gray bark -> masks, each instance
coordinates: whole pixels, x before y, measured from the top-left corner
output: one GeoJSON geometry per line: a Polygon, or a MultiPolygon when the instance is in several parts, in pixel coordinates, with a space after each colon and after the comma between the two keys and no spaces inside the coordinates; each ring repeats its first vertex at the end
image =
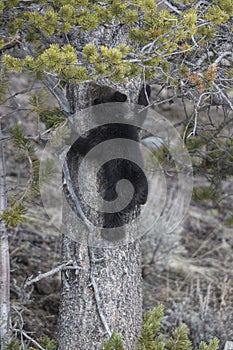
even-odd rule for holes
{"type": "MultiPolygon", "coordinates": [[[[84,232],[85,227],[77,223],[74,213],[66,203],[64,203],[63,220],[62,257],[64,261],[73,260],[75,269],[67,270],[62,273],[62,284],[58,331],[59,350],[89,349],[99,349],[103,341],[108,338],[112,332],[122,333],[125,349],[133,350],[136,338],[140,330],[142,317],[141,268],[141,246],[138,240],[129,244],[113,248],[90,248],[84,238],[82,243],[78,243],[70,238],[79,235],[84,232]]],[[[109,46],[113,46],[125,41],[124,30],[120,27],[105,28],[102,26],[87,35],[74,30],[69,39],[72,45],[76,47],[78,51],[88,42],[93,42],[98,45],[103,44],[109,46]]],[[[72,113],[74,113],[88,106],[90,99],[90,83],[84,83],[77,86],[69,86],[67,90],[67,97],[70,103],[72,113]]],[[[128,96],[128,102],[136,102],[142,81],[138,77],[125,84],[118,84],[110,83],[105,79],[98,80],[97,83],[114,87],[128,96]]],[[[71,171],[71,178],[75,179],[75,167],[71,166],[75,162],[72,158],[67,160],[71,171]]],[[[132,230],[138,229],[135,226],[132,230]]]]}
{"type": "MultiPolygon", "coordinates": [[[[10,315],[10,271],[9,252],[8,235],[4,221],[1,221],[0,224],[0,349],[4,350],[7,342],[9,339],[10,315]]],[[[2,213],[6,208],[7,203],[6,198],[6,175],[5,166],[4,151],[2,137],[2,132],[0,126],[0,213],[2,213]]]]}
{"type": "Polygon", "coordinates": [[[78,265],[82,269],[72,270],[67,270],[62,275],[62,285],[60,311],[59,326],[59,348],[64,350],[85,349],[98,349],[103,340],[108,338],[108,327],[111,332],[122,333],[124,344],[126,349],[132,349],[141,326],[142,299],[141,296],[141,280],[140,243],[136,242],[129,245],[123,246],[118,249],[92,249],[92,253],[102,262],[94,263],[90,258],[90,249],[82,245],[76,243],[66,236],[63,236],[63,258],[66,260],[72,258],[76,258],[78,265]],[[102,314],[106,322],[105,325],[102,319],[102,314]],[[95,285],[92,278],[94,277],[95,285]]]}
{"type": "MultiPolygon", "coordinates": [[[[96,248],[88,247],[84,238],[81,245],[69,238],[84,233],[85,227],[79,224],[76,219],[76,215],[70,208],[68,204],[64,203],[63,222],[62,257],[64,261],[74,260],[76,269],[68,270],[62,273],[62,284],[58,336],[60,350],[85,349],[99,349],[104,339],[108,339],[112,332],[122,333],[125,349],[133,349],[136,338],[140,330],[142,314],[141,273],[141,247],[139,241],[113,248],[96,248]]],[[[89,84],[83,84],[78,87],[70,87],[68,95],[74,110],[85,107],[89,97],[89,84]]],[[[137,99],[139,81],[132,81],[130,90],[134,92],[134,103],[137,99]]],[[[75,188],[75,159],[68,159],[74,186],[75,188]]],[[[138,229],[135,226],[132,230],[138,229]]],[[[122,87],[125,92],[126,87],[122,87]]],[[[94,233],[98,235],[98,230],[94,233]]]]}

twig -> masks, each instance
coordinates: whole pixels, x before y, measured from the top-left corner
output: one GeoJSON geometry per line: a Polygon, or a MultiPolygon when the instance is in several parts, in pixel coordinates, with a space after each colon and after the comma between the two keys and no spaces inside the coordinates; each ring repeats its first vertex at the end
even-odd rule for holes
{"type": "Polygon", "coordinates": [[[20,330],[20,331],[23,335],[24,337],[28,339],[34,344],[41,350],[46,350],[46,349],[42,347],[39,343],[27,334],[24,330],[20,330]]]}
{"type": "Polygon", "coordinates": [[[23,330],[24,322],[21,312],[18,311],[17,308],[13,307],[14,311],[18,314],[20,321],[20,326],[19,324],[20,329],[14,328],[13,329],[14,332],[18,332],[20,333],[21,341],[21,346],[24,348],[23,336],[29,340],[33,343],[41,350],[45,350],[37,341],[32,338],[23,330]]]}
{"type": "Polygon", "coordinates": [[[180,14],[180,11],[174,6],[169,3],[169,1],[164,1],[164,4],[168,6],[171,10],[178,14],[180,14]]]}
{"type": "MultiPolygon", "coordinates": [[[[24,284],[24,288],[31,285],[36,282],[37,282],[42,279],[53,275],[67,267],[72,264],[73,264],[73,261],[71,260],[66,263],[60,265],[47,272],[40,274],[36,277],[31,279],[29,278],[24,284]]],[[[78,268],[77,266],[74,268],[78,268]]],[[[81,270],[81,267],[80,268],[81,270]]]]}
{"type": "Polygon", "coordinates": [[[89,230],[90,231],[92,231],[94,227],[92,223],[87,219],[81,207],[78,199],[73,188],[73,187],[69,171],[68,165],[66,160],[65,159],[63,165],[64,183],[67,187],[67,189],[75,206],[76,211],[80,216],[80,217],[89,230]]]}
{"type": "Polygon", "coordinates": [[[206,58],[213,57],[214,55],[215,54],[211,51],[207,52],[209,53],[204,53],[198,60],[196,64],[196,67],[200,67],[203,62],[204,62],[206,58]]]}
{"type": "Polygon", "coordinates": [[[217,90],[222,97],[224,101],[225,100],[230,107],[233,112],[233,106],[231,102],[227,96],[219,87],[216,83],[213,83],[213,85],[217,90]]]}
{"type": "Polygon", "coordinates": [[[109,327],[106,319],[102,310],[101,305],[101,301],[97,284],[93,275],[93,266],[96,260],[90,246],[88,248],[90,263],[90,280],[91,284],[93,287],[95,299],[99,316],[104,327],[110,338],[112,334],[109,327]]]}
{"type": "Polygon", "coordinates": [[[23,348],[24,343],[23,338],[22,331],[24,324],[24,322],[22,314],[20,311],[18,311],[16,307],[12,306],[12,308],[17,314],[19,318],[20,319],[16,321],[16,324],[19,323],[20,330],[16,329],[16,327],[12,327],[12,330],[16,332],[16,336],[18,331],[20,332],[21,345],[23,348]]]}
{"type": "Polygon", "coordinates": [[[105,329],[109,336],[110,338],[112,334],[110,330],[105,317],[102,311],[100,304],[100,297],[98,289],[98,287],[93,276],[91,276],[90,279],[92,285],[94,290],[95,298],[98,311],[100,319],[101,319],[102,324],[103,324],[105,329]]]}
{"type": "Polygon", "coordinates": [[[214,62],[214,64],[216,64],[217,65],[220,61],[221,63],[221,61],[224,57],[230,55],[228,56],[233,56],[233,53],[230,51],[225,51],[227,52],[223,52],[214,62]]]}
{"type": "Polygon", "coordinates": [[[63,91],[62,90],[50,77],[46,76],[43,80],[44,85],[48,88],[58,101],[61,108],[65,113],[70,114],[70,106],[68,101],[63,91]]]}

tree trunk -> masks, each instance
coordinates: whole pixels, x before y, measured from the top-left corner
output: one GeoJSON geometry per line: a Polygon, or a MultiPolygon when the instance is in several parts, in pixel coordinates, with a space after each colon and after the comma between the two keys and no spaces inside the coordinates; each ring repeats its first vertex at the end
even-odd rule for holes
{"type": "MultiPolygon", "coordinates": [[[[74,269],[63,271],[62,276],[62,282],[58,332],[59,350],[93,349],[99,349],[104,340],[108,339],[112,332],[121,333],[125,349],[133,350],[136,338],[140,330],[142,317],[141,270],[141,248],[139,239],[126,245],[118,246],[112,248],[88,247],[87,242],[78,243],[70,238],[83,234],[85,228],[76,221],[76,213],[64,202],[63,217],[62,260],[67,261],[73,260],[74,264],[74,269]]],[[[70,85],[67,95],[74,112],[88,106],[90,96],[89,84],[85,83],[75,87],[70,85]]],[[[137,102],[140,80],[136,79],[125,85],[113,87],[127,93],[129,102],[137,102]]],[[[71,152],[68,158],[74,187],[77,176],[75,172],[76,167],[72,165],[76,154],[71,152]]],[[[136,226],[131,230],[137,230],[136,226]]]]}
{"type": "MultiPolygon", "coordinates": [[[[9,339],[10,315],[10,270],[9,253],[8,236],[6,228],[4,221],[1,221],[0,224],[0,349],[4,350],[7,342],[9,339]]],[[[7,201],[6,200],[6,180],[5,161],[4,156],[3,141],[0,141],[0,211],[1,215],[6,208],[7,201]]],[[[0,127],[0,139],[2,139],[2,135],[1,126],[0,127]]]]}
{"type": "MultiPolygon", "coordinates": [[[[94,248],[87,245],[87,241],[77,242],[72,237],[84,235],[85,227],[76,220],[74,211],[64,202],[63,219],[62,258],[65,261],[73,260],[74,269],[63,271],[62,276],[61,298],[59,314],[58,336],[59,350],[90,350],[98,349],[104,340],[108,339],[112,332],[122,333],[125,349],[133,350],[136,337],[140,330],[142,318],[141,269],[141,248],[139,240],[119,247],[111,248],[94,248]]],[[[69,36],[69,42],[80,52],[86,43],[92,42],[98,47],[102,45],[113,47],[121,43],[127,43],[125,34],[127,29],[120,24],[115,23],[110,26],[99,26],[94,30],[87,33],[74,29],[69,36]]],[[[70,85],[67,90],[67,95],[71,108],[71,112],[74,113],[90,106],[90,83],[86,82],[77,86],[70,85]]],[[[142,84],[141,78],[136,78],[125,84],[110,83],[106,78],[96,81],[100,85],[108,85],[127,95],[127,102],[137,103],[139,90],[142,84]]],[[[67,160],[71,169],[70,173],[74,187],[76,182],[75,165],[72,169],[72,164],[75,163],[75,154],[71,153],[67,160]]],[[[132,231],[138,229],[134,227],[132,231]]]]}
{"type": "Polygon", "coordinates": [[[109,337],[108,331],[122,333],[125,349],[134,349],[135,339],[139,332],[141,324],[142,305],[141,288],[141,263],[140,259],[141,255],[140,244],[138,241],[134,243],[114,249],[95,249],[91,248],[94,255],[100,262],[93,263],[90,258],[90,248],[84,246],[76,243],[66,236],[63,236],[63,259],[75,258],[81,269],[73,270],[66,270],[62,275],[62,285],[59,324],[59,350],[71,350],[98,349],[103,341],[109,337]]]}

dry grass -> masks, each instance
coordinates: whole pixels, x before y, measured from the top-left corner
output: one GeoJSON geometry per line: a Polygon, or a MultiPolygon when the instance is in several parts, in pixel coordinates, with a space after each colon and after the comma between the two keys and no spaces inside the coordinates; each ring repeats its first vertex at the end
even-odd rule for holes
{"type": "MultiPolygon", "coordinates": [[[[220,340],[220,348],[223,349],[225,342],[233,339],[233,256],[232,252],[233,246],[233,239],[232,230],[225,225],[222,219],[223,212],[221,207],[214,211],[198,206],[191,206],[189,214],[183,226],[181,237],[182,254],[171,253],[170,257],[166,257],[163,269],[157,270],[156,253],[152,262],[144,267],[144,307],[147,309],[161,302],[165,305],[165,309],[166,317],[163,323],[163,330],[170,333],[172,329],[180,322],[184,322],[190,327],[190,336],[196,349],[201,340],[209,341],[212,337],[217,336],[220,340]]],[[[229,181],[227,190],[229,191],[232,185],[229,181]]]]}

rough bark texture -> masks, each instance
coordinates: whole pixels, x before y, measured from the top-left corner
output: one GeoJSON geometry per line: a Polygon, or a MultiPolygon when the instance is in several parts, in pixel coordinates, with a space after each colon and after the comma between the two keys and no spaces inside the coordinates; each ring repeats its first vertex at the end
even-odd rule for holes
{"type": "MultiPolygon", "coordinates": [[[[65,350],[80,349],[98,349],[103,341],[108,337],[107,330],[109,326],[110,332],[117,332],[122,333],[126,349],[133,349],[136,337],[140,331],[142,312],[141,277],[141,249],[139,241],[124,246],[113,248],[88,248],[84,238],[81,245],[68,238],[76,235],[80,236],[84,229],[77,221],[75,213],[71,210],[69,206],[64,204],[64,233],[70,236],[64,235],[62,256],[65,261],[72,260],[76,262],[79,268],[76,270],[66,270],[62,276],[62,286],[60,312],[59,327],[59,349],[65,350]],[[96,284],[95,289],[93,285],[93,279],[96,284]],[[102,314],[105,320],[103,323],[102,314]]],[[[85,85],[79,90],[73,90],[75,98],[84,99],[80,95],[88,92],[85,85]]],[[[73,159],[68,159],[68,163],[72,165],[73,159]]],[[[71,167],[71,171],[75,173],[75,166],[71,167]]],[[[75,188],[75,176],[73,180],[75,188]]]]}
{"type": "MultiPolygon", "coordinates": [[[[93,349],[99,349],[102,342],[109,337],[109,333],[114,332],[122,333],[125,349],[132,350],[141,327],[142,311],[141,276],[141,248],[139,240],[117,248],[88,248],[84,238],[81,245],[70,238],[85,231],[83,226],[78,224],[74,213],[65,202],[63,215],[64,233],[62,240],[62,257],[64,261],[72,260],[76,263],[77,269],[67,270],[62,273],[62,285],[58,333],[59,350],[93,349]]],[[[114,45],[124,41],[124,30],[120,27],[106,28],[102,26],[87,35],[79,32],[73,32],[69,39],[72,45],[79,50],[88,42],[93,42],[97,44],[114,45]]],[[[67,90],[67,96],[70,102],[72,112],[74,113],[88,106],[90,99],[90,86],[88,82],[77,86],[69,86],[67,90]]],[[[98,80],[97,83],[111,86],[126,94],[129,102],[136,102],[142,81],[138,78],[122,85],[110,83],[105,79],[98,80]]],[[[75,171],[75,167],[72,168],[73,159],[68,159],[71,171],[75,171]]]]}
{"type": "MultiPolygon", "coordinates": [[[[9,251],[8,236],[7,231],[5,225],[2,220],[0,223],[0,349],[4,350],[6,343],[9,339],[10,315],[10,272],[9,251]]],[[[0,213],[6,209],[6,186],[5,182],[6,178],[5,165],[4,155],[3,142],[0,142],[0,213]]],[[[2,138],[2,132],[0,127],[0,138],[2,138]]]]}
{"type": "Polygon", "coordinates": [[[142,306],[141,291],[141,274],[140,251],[140,243],[138,242],[116,249],[92,249],[96,258],[103,260],[103,261],[92,265],[90,261],[90,252],[87,247],[74,243],[69,237],[63,236],[63,257],[69,259],[75,257],[82,269],[74,270],[66,270],[62,276],[62,288],[60,309],[59,332],[59,349],[67,350],[82,349],[99,349],[100,345],[108,336],[105,328],[100,318],[100,311],[104,314],[107,324],[111,331],[122,333],[126,349],[133,349],[133,345],[141,325],[141,310],[142,306]],[[99,301],[97,298],[90,277],[94,277],[99,293],[99,301]]]}

